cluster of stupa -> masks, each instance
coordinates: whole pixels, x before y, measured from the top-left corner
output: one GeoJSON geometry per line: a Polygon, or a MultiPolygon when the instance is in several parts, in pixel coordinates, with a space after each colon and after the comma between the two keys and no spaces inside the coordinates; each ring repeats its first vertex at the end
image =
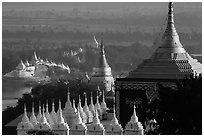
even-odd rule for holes
{"type": "Polygon", "coordinates": [[[67,66],[62,63],[60,64],[56,64],[56,63],[52,61],[48,61],[47,58],[45,61],[36,55],[36,52],[34,52],[34,54],[31,60],[29,61],[27,60],[24,62],[21,60],[19,64],[17,65],[16,69],[10,72],[5,74],[4,76],[9,77],[31,77],[35,76],[37,77],[41,75],[42,75],[41,72],[46,71],[47,71],[47,68],[52,67],[56,67],[63,71],[64,73],[64,69],[69,75],[70,73],[70,69],[68,65],[67,66]]]}
{"type": "Polygon", "coordinates": [[[36,131],[47,132],[53,132],[53,134],[64,135],[110,135],[135,134],[140,135],[144,134],[143,132],[143,128],[142,124],[138,120],[138,116],[137,118],[135,107],[134,108],[133,114],[130,120],[127,124],[124,131],[116,117],[115,110],[114,108],[113,118],[107,126],[104,126],[101,121],[103,119],[103,115],[107,109],[105,100],[103,95],[103,100],[100,105],[97,95],[97,100],[94,106],[93,99],[91,94],[91,101],[88,107],[86,95],[85,98],[85,104],[82,108],[81,104],[81,100],[79,96],[79,101],[77,109],[75,105],[75,101],[73,98],[73,103],[71,103],[70,98],[70,93],[68,93],[67,101],[63,110],[61,106],[61,102],[59,99],[59,106],[57,112],[55,112],[55,106],[53,100],[52,106],[52,110],[50,113],[48,107],[48,101],[45,107],[43,104],[42,109],[40,104],[37,116],[35,115],[34,108],[34,104],[32,104],[32,113],[29,119],[26,110],[26,106],[24,106],[24,113],[21,122],[17,126],[17,135],[25,135],[30,133],[33,131],[38,132],[36,131]]]}
{"type": "Polygon", "coordinates": [[[30,62],[30,64],[26,59],[26,61],[24,64],[22,60],[21,61],[17,67],[19,66],[20,68],[24,68],[30,66],[36,65],[40,65],[41,63],[41,65],[54,66],[64,69],[66,69],[70,74],[70,69],[68,65],[66,66],[62,63],[60,64],[56,64],[56,63],[52,61],[48,61],[47,58],[45,61],[36,55],[36,52],[34,52],[34,54],[30,62]]]}

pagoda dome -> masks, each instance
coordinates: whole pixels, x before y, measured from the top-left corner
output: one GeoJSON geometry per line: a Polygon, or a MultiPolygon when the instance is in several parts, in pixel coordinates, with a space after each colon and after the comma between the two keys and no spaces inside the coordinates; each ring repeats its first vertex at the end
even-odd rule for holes
{"type": "Polygon", "coordinates": [[[39,122],[36,126],[36,129],[39,130],[51,130],[51,127],[49,123],[48,123],[46,118],[45,115],[44,110],[45,112],[44,105],[42,111],[42,116],[39,122]]]}
{"type": "Polygon", "coordinates": [[[16,68],[16,69],[20,70],[24,70],[26,67],[22,60],[21,61],[16,68]]]}
{"type": "Polygon", "coordinates": [[[34,127],[36,126],[38,122],[36,116],[35,117],[34,106],[34,101],[32,104],[32,113],[30,119],[31,124],[32,123],[34,127]]]}
{"type": "Polygon", "coordinates": [[[17,130],[29,130],[34,129],[34,127],[31,122],[30,122],[28,117],[27,114],[26,110],[26,106],[24,104],[24,114],[21,121],[17,126],[17,130]]]}

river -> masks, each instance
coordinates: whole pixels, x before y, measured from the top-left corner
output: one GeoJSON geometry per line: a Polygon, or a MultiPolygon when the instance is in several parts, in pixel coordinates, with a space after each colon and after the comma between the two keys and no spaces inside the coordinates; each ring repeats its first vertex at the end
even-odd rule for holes
{"type": "Polygon", "coordinates": [[[24,81],[22,80],[8,80],[2,79],[2,111],[6,108],[8,107],[6,106],[15,106],[18,100],[18,98],[22,97],[22,94],[25,93],[29,93],[31,91],[32,87],[30,86],[26,86],[24,85],[24,81]]]}

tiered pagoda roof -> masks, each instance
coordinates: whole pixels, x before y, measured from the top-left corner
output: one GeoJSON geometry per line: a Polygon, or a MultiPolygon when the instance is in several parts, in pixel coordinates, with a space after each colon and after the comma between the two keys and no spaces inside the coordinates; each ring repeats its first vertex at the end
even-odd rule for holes
{"type": "Polygon", "coordinates": [[[158,47],[151,57],[150,58],[143,61],[135,70],[131,71],[127,77],[128,78],[153,79],[183,79],[183,78],[192,74],[200,74],[202,71],[202,64],[197,61],[197,60],[192,58],[189,54],[184,48],[180,41],[179,36],[174,25],[173,3],[171,2],[170,1],[168,8],[168,14],[167,25],[165,31],[162,36],[160,41],[158,43],[158,47]]]}

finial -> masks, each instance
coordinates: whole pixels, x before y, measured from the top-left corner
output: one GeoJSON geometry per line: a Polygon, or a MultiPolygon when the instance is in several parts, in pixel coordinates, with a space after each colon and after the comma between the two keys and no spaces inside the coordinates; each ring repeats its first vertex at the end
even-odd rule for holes
{"type": "Polygon", "coordinates": [[[85,99],[85,104],[87,107],[87,97],[86,93],[84,93],[85,99]]]}
{"type": "Polygon", "coordinates": [[[61,100],[59,98],[59,108],[58,108],[61,112],[61,100]]]}
{"type": "Polygon", "coordinates": [[[105,97],[104,93],[105,91],[103,89],[103,102],[105,102],[105,97]]]}
{"type": "Polygon", "coordinates": [[[68,87],[67,100],[68,101],[70,102],[70,96],[69,87],[68,87]]]}
{"type": "Polygon", "coordinates": [[[41,113],[41,101],[39,101],[39,113],[41,113]]]}
{"type": "Polygon", "coordinates": [[[61,102],[61,100],[59,100],[59,114],[58,123],[64,123],[64,119],[62,115],[61,102]]]}
{"type": "Polygon", "coordinates": [[[46,112],[49,112],[48,105],[48,100],[46,100],[46,112]]]}
{"type": "Polygon", "coordinates": [[[93,104],[93,100],[92,93],[91,91],[91,104],[93,104]]]}
{"type": "Polygon", "coordinates": [[[79,97],[79,102],[78,107],[82,108],[81,107],[81,103],[80,94],[79,97]]]}
{"type": "Polygon", "coordinates": [[[174,23],[173,16],[173,2],[169,2],[169,4],[168,9],[169,7],[168,14],[168,23],[174,23]]]}
{"type": "Polygon", "coordinates": [[[34,112],[34,102],[32,102],[32,112],[34,112]]]}
{"type": "Polygon", "coordinates": [[[75,104],[75,100],[73,98],[73,108],[76,113],[77,111],[75,104]]]}
{"type": "Polygon", "coordinates": [[[132,117],[131,118],[130,122],[134,123],[138,122],[138,118],[136,114],[136,110],[135,101],[134,103],[134,107],[132,108],[134,108],[132,117]]]}
{"type": "Polygon", "coordinates": [[[98,96],[98,92],[97,91],[97,95],[96,100],[97,98],[96,103],[97,104],[99,104],[98,96]]]}
{"type": "Polygon", "coordinates": [[[113,105],[113,119],[111,120],[111,124],[114,125],[118,125],[119,124],[117,118],[116,119],[115,109],[115,105],[113,105]]]}
{"type": "Polygon", "coordinates": [[[54,99],[53,97],[52,106],[52,111],[55,111],[54,99]]]}

